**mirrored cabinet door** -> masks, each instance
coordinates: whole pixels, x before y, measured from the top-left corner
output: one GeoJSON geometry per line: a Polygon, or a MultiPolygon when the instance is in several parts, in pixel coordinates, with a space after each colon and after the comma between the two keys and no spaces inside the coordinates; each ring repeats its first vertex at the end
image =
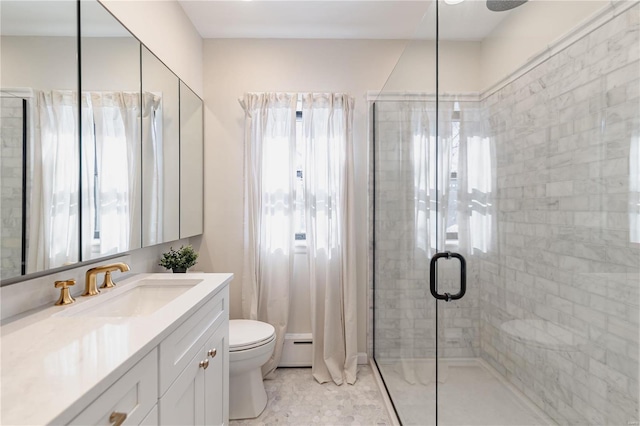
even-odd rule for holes
{"type": "Polygon", "coordinates": [[[179,239],[179,183],[180,179],[179,168],[180,149],[179,140],[179,92],[180,82],[177,76],[143,45],[142,52],[142,175],[143,180],[142,223],[143,247],[179,239]]]}
{"type": "Polygon", "coordinates": [[[82,200],[82,259],[86,260],[127,251],[141,247],[142,176],[141,163],[142,106],[140,72],[140,42],[135,38],[97,1],[81,1],[81,78],[82,154],[81,158],[82,200]]]}
{"type": "Polygon", "coordinates": [[[180,89],[180,238],[183,238],[203,234],[203,159],[204,155],[203,148],[203,102],[185,83],[181,82],[180,89]]]}
{"type": "Polygon", "coordinates": [[[0,5],[0,41],[2,57],[0,63],[0,143],[1,149],[0,158],[2,174],[0,181],[1,264],[2,280],[72,264],[79,261],[79,174],[78,123],[77,3],[68,1],[23,1],[1,0],[0,5]]]}

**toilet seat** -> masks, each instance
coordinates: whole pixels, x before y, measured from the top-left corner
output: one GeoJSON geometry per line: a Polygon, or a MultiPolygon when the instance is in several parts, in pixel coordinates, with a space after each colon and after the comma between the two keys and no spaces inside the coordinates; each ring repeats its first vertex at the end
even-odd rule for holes
{"type": "Polygon", "coordinates": [[[229,351],[234,352],[248,350],[268,344],[275,339],[275,328],[270,324],[258,321],[248,320],[229,320],[229,351]]]}

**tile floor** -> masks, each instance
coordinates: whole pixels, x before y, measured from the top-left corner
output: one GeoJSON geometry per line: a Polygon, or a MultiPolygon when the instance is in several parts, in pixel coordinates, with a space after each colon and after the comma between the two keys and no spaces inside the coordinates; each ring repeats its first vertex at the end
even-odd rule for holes
{"type": "Polygon", "coordinates": [[[264,412],[257,419],[232,421],[230,425],[270,425],[277,424],[312,425],[391,425],[379,390],[377,386],[370,366],[361,364],[358,368],[358,381],[353,385],[336,386],[332,383],[319,384],[313,379],[310,368],[280,368],[276,370],[276,378],[264,382],[268,397],[268,403],[264,412]]]}

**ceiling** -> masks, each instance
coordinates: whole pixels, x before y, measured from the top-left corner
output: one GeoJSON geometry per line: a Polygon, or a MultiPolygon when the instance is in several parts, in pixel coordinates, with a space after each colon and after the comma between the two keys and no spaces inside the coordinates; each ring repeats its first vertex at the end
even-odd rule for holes
{"type": "MultiPolygon", "coordinates": [[[[431,0],[413,1],[391,0],[353,0],[349,1],[331,0],[298,0],[294,1],[260,0],[249,1],[235,0],[179,0],[185,12],[203,38],[275,38],[348,39],[435,39],[435,2],[431,0]]],[[[453,6],[440,1],[440,38],[450,40],[483,40],[510,12],[492,12],[487,9],[484,0],[468,0],[453,6]]]]}

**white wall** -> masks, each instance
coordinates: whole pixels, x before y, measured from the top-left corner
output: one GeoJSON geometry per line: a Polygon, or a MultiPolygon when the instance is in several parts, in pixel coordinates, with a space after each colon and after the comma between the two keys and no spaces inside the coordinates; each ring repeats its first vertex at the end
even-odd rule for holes
{"type": "MultiPolygon", "coordinates": [[[[123,23],[146,45],[198,94],[202,95],[202,40],[176,1],[112,1],[104,1],[114,15],[123,23]]],[[[63,272],[21,282],[0,288],[0,318],[5,318],[35,307],[55,302],[58,291],[53,289],[54,280],[59,279],[76,278],[78,283],[73,293],[81,292],[84,282],[84,272],[89,266],[84,266],[63,272]]],[[[169,244],[131,251],[125,258],[132,267],[132,273],[151,272],[159,272],[163,269],[157,265],[162,252],[167,250],[169,244]]],[[[187,244],[187,240],[172,243],[176,246],[187,244]]],[[[195,238],[189,241],[196,246],[201,238],[195,238]]],[[[193,269],[204,270],[200,264],[193,269]]],[[[2,59],[3,64],[5,52],[3,48],[2,59]]]]}
{"type": "Polygon", "coordinates": [[[531,1],[517,8],[493,30],[491,34],[482,41],[480,70],[483,89],[487,89],[517,69],[532,57],[542,52],[553,42],[611,2],[602,0],[588,0],[586,1],[531,1]]]}
{"type": "Polygon", "coordinates": [[[12,36],[11,36],[1,36],[0,41],[1,45],[0,76],[0,87],[5,88],[30,87],[36,89],[42,89],[77,90],[78,85],[77,74],[77,40],[73,37],[12,36]]]}
{"type": "MultiPolygon", "coordinates": [[[[441,93],[458,93],[477,92],[482,89],[480,75],[478,71],[480,63],[480,43],[468,41],[442,41],[439,46],[439,89],[441,93]]],[[[383,92],[419,92],[432,94],[436,93],[436,53],[434,41],[415,40],[408,43],[387,81],[384,88],[383,92]]]]}
{"type": "Polygon", "coordinates": [[[203,97],[203,81],[202,66],[203,55],[202,51],[203,43],[202,39],[178,2],[174,0],[101,0],[102,4],[107,8],[134,34],[199,96],[203,97]]]}
{"type": "MultiPolygon", "coordinates": [[[[405,48],[406,41],[362,40],[289,40],[267,39],[210,39],[204,41],[205,148],[205,233],[201,249],[202,263],[205,270],[233,272],[236,276],[231,285],[230,313],[232,318],[241,318],[241,288],[243,261],[243,162],[244,114],[237,100],[247,91],[296,91],[347,92],[356,99],[353,136],[355,157],[358,312],[358,350],[365,353],[368,304],[367,296],[368,218],[367,189],[368,179],[368,104],[365,95],[368,90],[381,90],[405,48]]],[[[301,324],[308,324],[308,291],[298,289],[293,293],[292,310],[292,331],[303,332],[301,324]]],[[[393,90],[408,90],[416,88],[396,84],[393,90]]]]}

